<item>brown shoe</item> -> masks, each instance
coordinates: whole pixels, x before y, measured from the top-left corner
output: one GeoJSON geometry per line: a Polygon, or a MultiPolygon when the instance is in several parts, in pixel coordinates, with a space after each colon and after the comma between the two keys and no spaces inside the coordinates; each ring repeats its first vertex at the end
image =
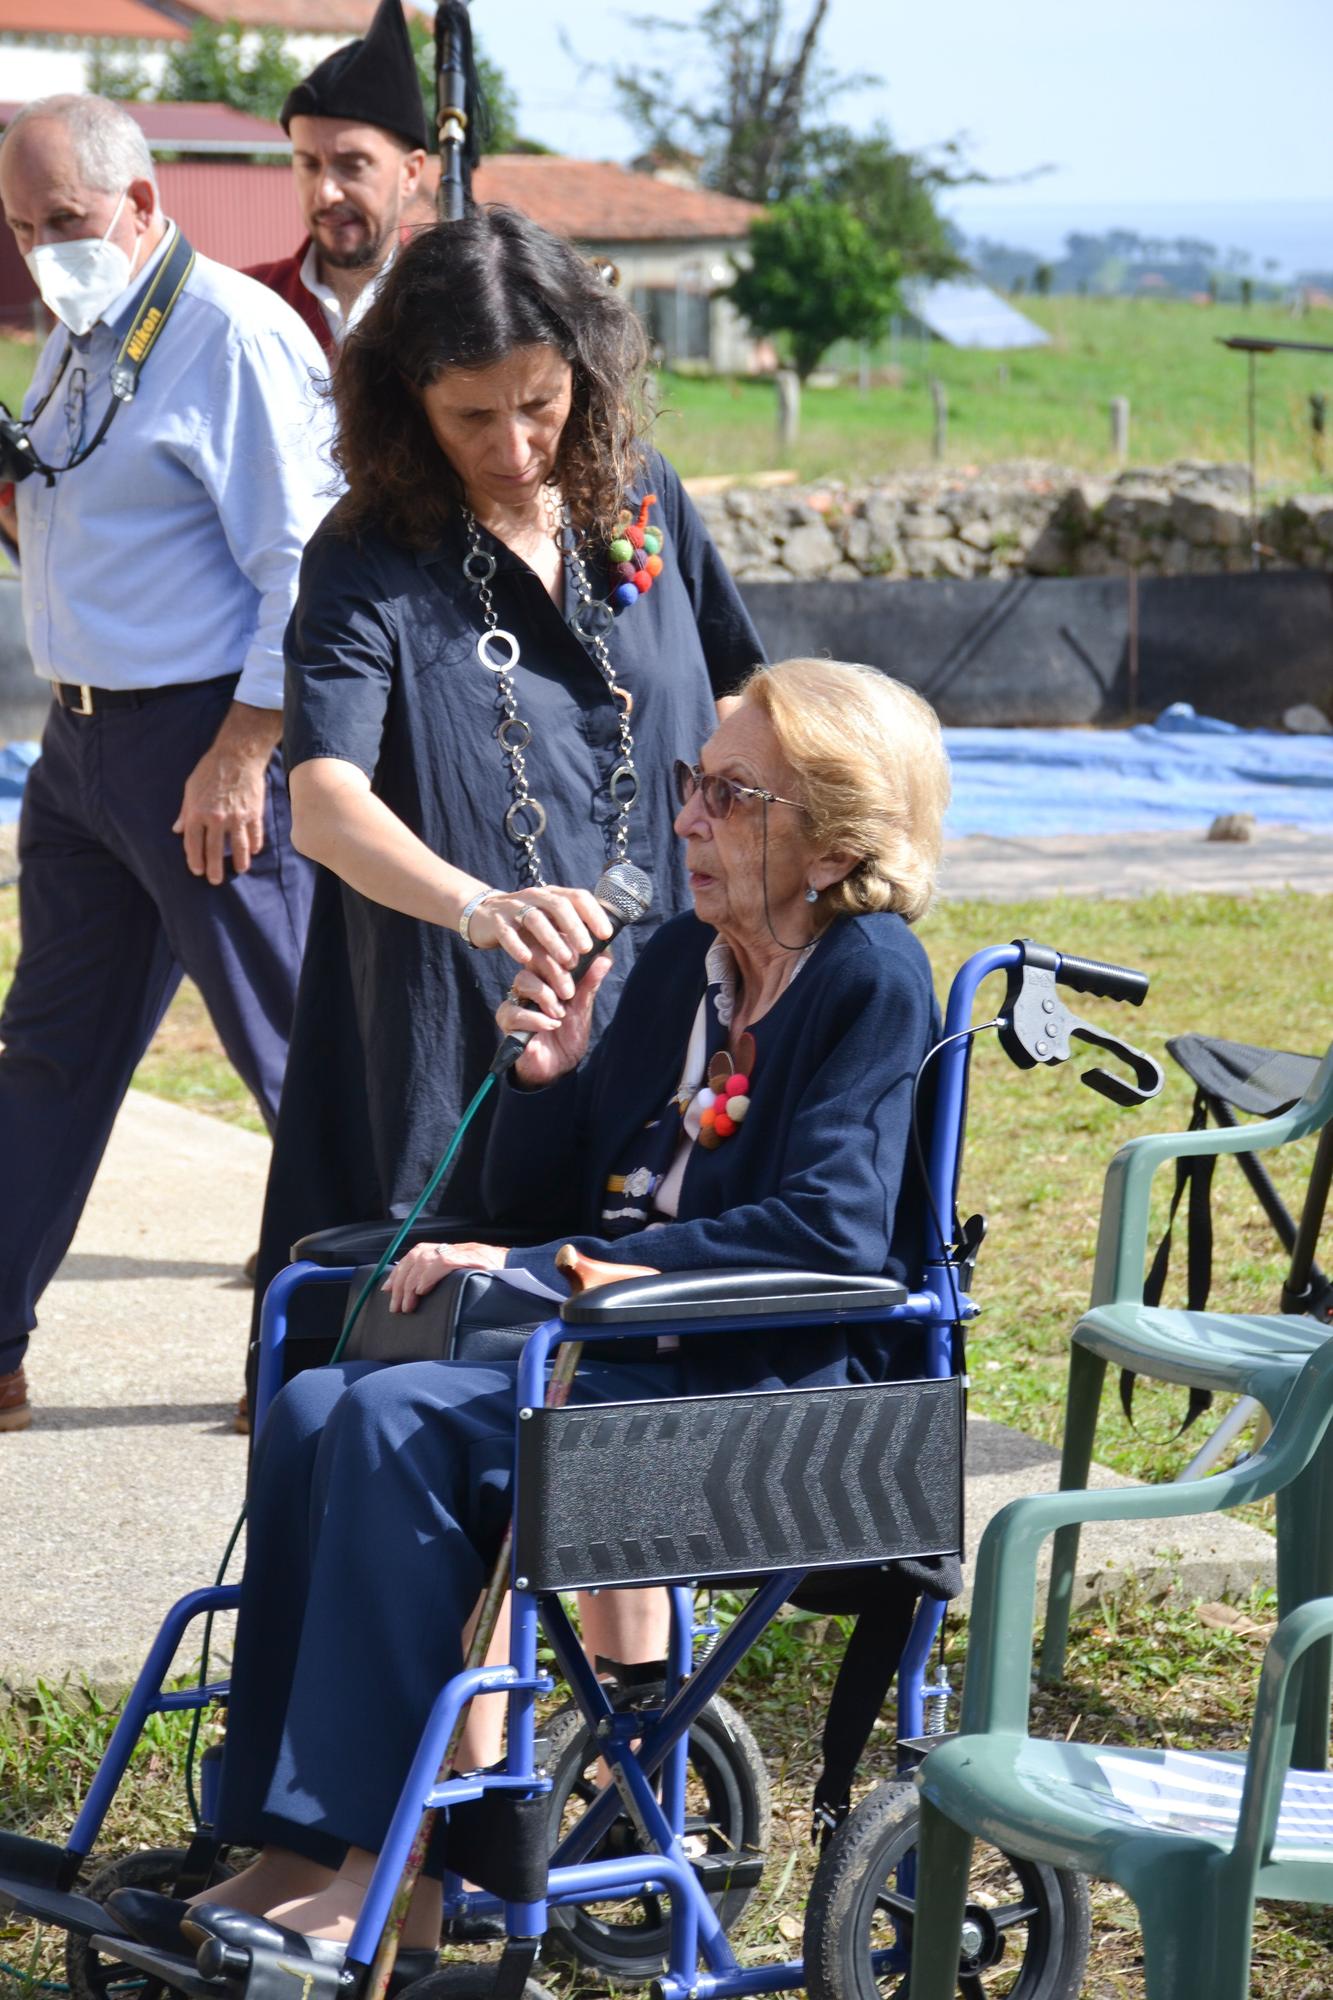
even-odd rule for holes
{"type": "Polygon", "coordinates": [[[28,1400],[24,1368],[21,1364],[18,1369],[0,1375],[0,1433],[26,1430],[32,1423],[32,1408],[28,1400]]]}
{"type": "Polygon", "coordinates": [[[243,1390],[240,1397],[234,1413],[232,1427],[235,1433],[248,1436],[251,1430],[251,1424],[247,1390],[243,1390]]]}

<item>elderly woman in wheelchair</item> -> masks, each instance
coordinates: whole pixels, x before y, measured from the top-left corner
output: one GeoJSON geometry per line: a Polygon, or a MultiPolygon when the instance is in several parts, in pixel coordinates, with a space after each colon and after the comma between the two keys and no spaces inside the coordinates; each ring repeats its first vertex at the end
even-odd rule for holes
{"type": "MultiPolygon", "coordinates": [[[[700,753],[699,765],[677,764],[675,780],[695,911],[664,924],[642,955],[602,1041],[588,1054],[592,1000],[607,961],[594,962],[576,991],[563,967],[540,955],[518,973],[498,1025],[533,1037],[501,1088],[482,1190],[495,1241],[413,1247],[389,1277],[390,1307],[407,1313],[447,1271],[466,1266],[554,1280],[562,1244],[631,1273],[767,1267],[918,1279],[923,1195],[910,1144],[914,1081],[939,1028],[927,959],[909,927],[930,901],[949,783],[936,717],[912,692],[868,669],[813,660],[758,670],[700,753]],[[506,1220],[550,1230],[539,1245],[505,1247],[506,1220]]],[[[301,1373],[277,1397],[257,1440],[217,1829],[222,1841],[260,1850],[254,1865],[200,1899],[199,1925],[229,1934],[224,1906],[341,1950],[349,1937],[427,1715],[442,1684],[462,1667],[464,1634],[507,1524],[514,1444],[516,1363],[465,1359],[380,1365],[353,1362],[301,1373]]],[[[827,1323],[792,1337],[750,1331],[685,1341],[625,1343],[580,1367],[572,1400],[602,1402],[878,1381],[889,1372],[890,1328],[827,1323]]],[[[124,1890],[111,1903],[126,1930],[161,1946],[178,1930],[183,1905],[124,1890]]],[[[405,1924],[405,1953],[439,1942],[440,1883],[423,1875],[405,1924]]]]}
{"type": "MultiPolygon", "coordinates": [[[[383,2000],[393,1978],[418,2000],[518,2000],[541,1940],[622,1981],[652,1977],[654,2000],[735,2000],[807,1987],[812,2000],[877,2000],[912,1973],[919,1814],[912,1774],[946,1729],[947,1693],[926,1677],[962,1541],[963,1339],[983,1221],[956,1216],[972,1037],[990,1028],[1018,1068],[1065,1063],[1074,1038],[1119,1057],[1134,1079],[1094,1066],[1082,1081],[1126,1107],[1161,1089],[1155,1062],[1069,1010],[1057,988],[1140,1004],[1146,976],[1025,940],[976,951],[953,978],[941,1033],[926,960],[909,927],[929,903],[948,782],[936,719],[916,696],[862,667],[795,660],[761,671],[676,783],[695,910],[649,940],[599,1046],[586,1052],[595,967],[575,993],[559,964],[534,959],[497,1016],[532,1039],[500,1087],[484,1175],[491,1242],[412,1247],[376,1300],[342,1230],[330,1263],[310,1241],[268,1289],[245,1580],[190,1592],[168,1611],[64,1846],[0,1830],[0,1909],[64,1928],[73,2000],[105,2000],[135,1975],[196,2000],[383,2000]],[[727,1937],[762,1870],[769,1783],[753,1740],[718,1691],[786,1603],[857,1615],[830,1700],[814,1806],[820,1848],[798,1960],[742,1966],[727,1937]],[[136,1852],[88,1867],[148,1715],[221,1702],[230,1710],[224,1755],[209,1747],[190,1850],[136,1852]],[[303,1284],[352,1282],[378,1333],[357,1358],[300,1373],[281,1391],[285,1300],[303,1284]],[[173,1659],[193,1619],[239,1610],[232,1681],[169,1688],[173,1659]],[[384,1357],[442,1351],[421,1333],[444,1298],[521,1294],[438,1360],[384,1357]],[[890,1773],[852,1808],[855,1770],[896,1673],[898,1729],[890,1773]],[[500,1965],[435,1965],[443,1912],[451,1928],[503,1919],[500,1965]],[[666,1666],[604,1684],[584,1652],[633,1664],[660,1591],[669,1588],[666,1666]],[[493,1771],[460,1727],[492,1692],[508,1703],[504,1763],[493,1771]],[[539,1720],[538,1620],[575,1706],[539,1720]],[[695,1620],[695,1586],[750,1587],[727,1630],[695,1620]],[[569,1255],[624,1280],[565,1299],[552,1283],[569,1255]],[[481,1665],[485,1631],[510,1580],[515,1626],[504,1658],[481,1665]],[[593,1589],[580,1645],[561,1594],[593,1589]],[[531,1317],[534,1288],[549,1312],[513,1357],[515,1320],[531,1317]],[[979,986],[1003,972],[1004,999],[974,1022],[979,986]],[[236,1848],[257,1860],[227,1880],[236,1848]]],[[[1073,2000],[1089,1950],[1087,1888],[1068,1870],[989,1850],[974,1870],[957,1965],[959,1992],[1073,2000]]]]}

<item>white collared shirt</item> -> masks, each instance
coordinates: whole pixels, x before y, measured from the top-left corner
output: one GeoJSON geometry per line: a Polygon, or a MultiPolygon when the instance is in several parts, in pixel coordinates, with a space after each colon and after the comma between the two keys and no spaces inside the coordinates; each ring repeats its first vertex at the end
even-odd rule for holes
{"type": "Polygon", "coordinates": [[[340,346],[351,328],[357,324],[373,302],[397,254],[396,244],[379,269],[372,274],[345,313],[337,295],[319,276],[317,248],[312,238],[309,244],[299,272],[300,281],[315,298],[324,314],[335,342],[340,346]]]}

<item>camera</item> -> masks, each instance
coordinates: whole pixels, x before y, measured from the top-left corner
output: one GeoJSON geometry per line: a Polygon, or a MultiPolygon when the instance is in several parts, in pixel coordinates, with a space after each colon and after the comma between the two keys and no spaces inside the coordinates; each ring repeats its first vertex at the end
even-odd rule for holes
{"type": "Polygon", "coordinates": [[[41,467],[23,421],[15,418],[4,404],[0,402],[0,485],[20,482],[41,467]]]}

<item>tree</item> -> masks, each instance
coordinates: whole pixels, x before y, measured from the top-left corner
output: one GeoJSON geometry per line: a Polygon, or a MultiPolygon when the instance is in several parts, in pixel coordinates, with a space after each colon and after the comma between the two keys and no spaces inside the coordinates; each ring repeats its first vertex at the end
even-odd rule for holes
{"type": "Polygon", "coordinates": [[[970,164],[960,138],[916,152],[899,150],[885,126],[861,135],[827,117],[836,98],[880,80],[864,73],[838,75],[819,60],[817,44],[831,0],[801,0],[809,10],[802,27],[789,33],[785,22],[786,0],[709,0],[694,25],[654,21],[635,33],[634,48],[667,46],[677,60],[606,66],[623,112],[651,157],[697,161],[703,184],[764,205],[806,196],[850,207],[878,245],[896,250],[906,272],[937,279],[966,269],[952,230],[936,208],[941,188],[991,181],[970,164]]]}
{"type": "Polygon", "coordinates": [[[304,74],[304,66],[288,53],[281,30],[269,27],[256,32],[237,22],[196,21],[187,43],[174,45],[168,57],[161,87],[155,94],[159,102],[218,102],[269,120],[277,119],[286,96],[304,74]]]}
{"type": "Polygon", "coordinates": [[[843,339],[871,342],[881,337],[898,302],[897,282],[902,268],[899,258],[877,245],[857,217],[840,204],[799,195],[752,222],[749,233],[750,265],[739,272],[726,294],[757,335],[781,338],[789,347],[798,377],[804,383],[833,342],[843,339]]]}
{"type": "Polygon", "coordinates": [[[951,225],[939,212],[935,198],[940,187],[983,178],[964,164],[956,141],[934,151],[900,152],[886,127],[879,125],[869,135],[857,135],[845,126],[833,125],[810,133],[789,161],[789,183],[785,195],[806,194],[843,205],[855,215],[878,248],[895,252],[904,275],[941,279],[957,275],[968,268],[951,225]]]}
{"type": "MultiPolygon", "coordinates": [[[[474,38],[474,52],[485,111],[481,140],[482,150],[487,153],[502,153],[520,150],[538,150],[520,138],[517,124],[518,106],[516,94],[497,65],[488,58],[474,38]]],[[[434,134],[436,119],[436,67],[433,20],[413,8],[406,13],[409,35],[413,45],[425,108],[428,129],[434,134]]]]}
{"type": "Polygon", "coordinates": [[[91,53],[86,72],[86,88],[88,92],[118,101],[131,102],[141,101],[154,95],[154,86],[146,67],[134,56],[114,57],[99,48],[91,53]]]}
{"type": "Polygon", "coordinates": [[[677,58],[643,67],[611,67],[610,75],[624,116],[640,133],[644,151],[701,157],[704,183],[740,198],[765,203],[792,192],[789,171],[817,117],[837,95],[878,79],[866,76],[835,77],[816,57],[816,44],[831,0],[813,0],[805,26],[788,38],[784,16],[786,0],[710,0],[694,25],[660,22],[635,35],[636,45],[650,36],[671,40],[677,58]]]}

